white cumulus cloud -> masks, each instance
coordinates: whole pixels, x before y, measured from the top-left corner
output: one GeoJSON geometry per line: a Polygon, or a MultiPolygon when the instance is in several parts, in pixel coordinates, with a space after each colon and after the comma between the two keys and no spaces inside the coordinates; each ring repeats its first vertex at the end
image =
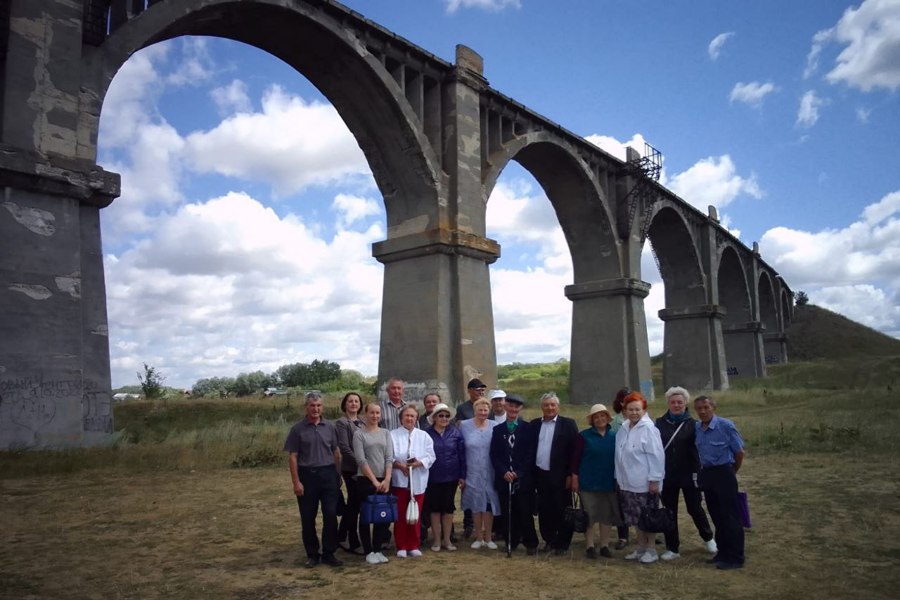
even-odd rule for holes
{"type": "Polygon", "coordinates": [[[311,185],[333,184],[354,176],[366,175],[370,173],[365,157],[335,109],[330,105],[289,95],[276,85],[267,90],[262,99],[262,112],[249,114],[241,113],[227,118],[212,130],[190,133],[186,139],[185,156],[196,171],[267,182],[281,193],[295,192],[311,185]]]}
{"type": "Polygon", "coordinates": [[[503,10],[508,7],[515,8],[521,8],[521,4],[520,0],[445,0],[447,13],[454,13],[461,9],[475,8],[492,12],[498,12],[503,10]]]}
{"type": "Polygon", "coordinates": [[[864,209],[859,220],[841,229],[831,229],[813,232],[781,227],[770,229],[760,238],[760,248],[767,261],[782,274],[793,289],[807,291],[813,303],[824,306],[858,321],[894,335],[900,334],[900,313],[897,308],[900,291],[900,190],[889,194],[864,209]],[[879,302],[861,302],[863,298],[881,298],[879,302]]]}
{"type": "Polygon", "coordinates": [[[776,91],[776,86],[770,82],[763,83],[757,82],[744,83],[739,81],[734,87],[730,93],[729,99],[731,103],[738,102],[744,103],[753,107],[757,107],[761,105],[766,96],[775,91],[776,91]]]}
{"type": "Polygon", "coordinates": [[[834,27],[816,33],[807,60],[805,75],[810,76],[816,71],[824,49],[831,44],[837,44],[843,47],[835,60],[835,66],[826,74],[826,79],[833,83],[841,82],[867,92],[877,88],[896,90],[900,85],[900,4],[895,0],[864,0],[859,6],[848,8],[834,27]]]}
{"type": "Polygon", "coordinates": [[[796,124],[808,128],[813,126],[818,120],[820,116],[819,110],[828,103],[826,99],[821,98],[812,90],[808,90],[801,98],[797,115],[796,124]]]}
{"type": "Polygon", "coordinates": [[[710,59],[714,61],[717,60],[725,43],[732,37],[734,36],[734,32],[725,32],[717,35],[708,45],[708,52],[710,59]]]}
{"type": "Polygon", "coordinates": [[[219,110],[219,114],[223,116],[236,112],[249,112],[252,108],[252,104],[247,92],[247,87],[246,83],[238,79],[234,79],[229,85],[213,88],[210,93],[212,98],[219,110]]]}
{"type": "Polygon", "coordinates": [[[736,166],[728,154],[717,157],[708,157],[699,161],[686,170],[675,175],[667,182],[667,186],[688,203],[705,212],[709,204],[720,210],[742,195],[758,199],[764,195],[757,182],[755,175],[744,177],[738,174],[736,166]]]}

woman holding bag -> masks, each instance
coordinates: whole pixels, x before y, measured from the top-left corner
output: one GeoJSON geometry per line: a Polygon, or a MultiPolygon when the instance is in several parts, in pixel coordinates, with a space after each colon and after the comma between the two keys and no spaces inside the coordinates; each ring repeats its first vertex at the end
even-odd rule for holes
{"type": "MultiPolygon", "coordinates": [[[[368,403],[365,408],[365,428],[357,430],[353,438],[354,456],[358,466],[356,481],[359,498],[364,499],[373,494],[389,494],[393,459],[393,445],[390,434],[387,430],[380,428],[378,424],[381,418],[381,406],[376,403],[368,403]]],[[[389,561],[382,552],[384,544],[389,540],[389,523],[378,523],[371,525],[360,522],[360,537],[366,557],[366,562],[370,564],[385,563],[389,561]]]]}
{"type": "Polygon", "coordinates": [[[391,481],[392,486],[391,493],[398,498],[398,520],[395,524],[394,531],[398,558],[421,556],[420,543],[420,518],[430,467],[436,461],[432,438],[424,431],[416,427],[418,420],[418,411],[415,405],[406,405],[400,412],[401,426],[391,432],[394,460],[391,481]]]}
{"type": "Polygon", "coordinates": [[[615,466],[615,478],[618,485],[621,508],[626,525],[635,526],[637,531],[637,549],[625,556],[625,560],[638,560],[642,563],[654,563],[659,558],[654,545],[655,535],[638,527],[642,509],[657,507],[665,473],[665,457],[659,431],[646,412],[648,403],[640,393],[632,392],[623,399],[623,413],[626,419],[616,435],[615,466]]]}

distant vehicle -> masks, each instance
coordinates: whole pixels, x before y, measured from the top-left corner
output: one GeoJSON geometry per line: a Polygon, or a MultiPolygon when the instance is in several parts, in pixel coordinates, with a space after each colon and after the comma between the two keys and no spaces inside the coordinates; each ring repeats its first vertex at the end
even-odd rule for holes
{"type": "Polygon", "coordinates": [[[113,401],[123,401],[133,399],[140,399],[142,395],[134,393],[117,393],[112,396],[113,401]]]}
{"type": "Polygon", "coordinates": [[[268,387],[264,392],[264,396],[289,395],[289,390],[281,388],[273,387],[268,387]]]}

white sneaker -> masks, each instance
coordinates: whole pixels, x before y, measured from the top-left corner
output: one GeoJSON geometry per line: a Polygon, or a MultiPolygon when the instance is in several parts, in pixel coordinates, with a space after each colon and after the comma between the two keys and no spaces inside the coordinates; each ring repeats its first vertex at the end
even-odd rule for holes
{"type": "Polygon", "coordinates": [[[422,554],[421,550],[417,549],[413,549],[408,553],[410,557],[420,557],[423,555],[422,554]]]}
{"type": "Polygon", "coordinates": [[[485,543],[479,540],[475,540],[471,545],[471,549],[480,549],[484,544],[485,543]]]}
{"type": "Polygon", "coordinates": [[[396,556],[399,558],[406,558],[407,556],[407,551],[405,550],[399,550],[396,552],[396,556]]]}
{"type": "Polygon", "coordinates": [[[494,550],[498,549],[498,545],[494,542],[492,541],[491,541],[484,542],[488,549],[494,550]]]}
{"type": "Polygon", "coordinates": [[[641,558],[647,551],[643,549],[637,549],[632,552],[628,554],[623,558],[626,560],[637,560],[641,558]]]}
{"type": "Polygon", "coordinates": [[[659,558],[664,561],[670,561],[679,558],[681,554],[667,550],[662,554],[659,558]]]}
{"type": "Polygon", "coordinates": [[[718,551],[717,545],[715,539],[711,539],[704,544],[706,551],[712,554],[716,554],[718,551]]]}
{"type": "Polygon", "coordinates": [[[374,552],[370,552],[366,557],[365,561],[369,564],[378,564],[381,562],[377,555],[378,554],[374,552]]]}
{"type": "Polygon", "coordinates": [[[390,561],[389,560],[383,553],[379,552],[375,554],[380,563],[387,563],[390,561]]]}
{"type": "Polygon", "coordinates": [[[656,562],[659,558],[657,552],[654,550],[649,550],[642,555],[639,560],[641,563],[648,564],[656,562]]]}

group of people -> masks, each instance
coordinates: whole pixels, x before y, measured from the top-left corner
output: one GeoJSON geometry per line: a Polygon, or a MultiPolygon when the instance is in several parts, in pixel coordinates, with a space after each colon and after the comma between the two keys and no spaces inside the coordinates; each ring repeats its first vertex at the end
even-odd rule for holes
{"type": "Polygon", "coordinates": [[[593,405],[586,416],[588,427],[580,432],[574,419],[559,415],[559,399],[552,391],[540,397],[541,416],[528,422],[520,417],[524,399],[495,389],[486,397],[487,385],[475,378],[467,386],[469,399],[454,410],[435,392],[423,397],[424,413],[413,403],[403,402],[404,381],[392,378],[386,386],[387,400],[364,405],[360,394],[348,393],[341,402],[342,415],[334,424],[322,418],[322,397],[317,393],[306,394],[305,418],[293,426],[285,443],[295,495],[298,502],[307,566],[343,564],[335,555],[338,548],[363,556],[369,564],[389,562],[384,552],[391,535],[389,523],[365,524],[358,518],[370,495],[392,494],[397,500],[399,518],[393,525],[397,558],[420,557],[430,528],[430,551],[456,551],[453,518],[458,489],[464,516],[464,536],[474,549],[498,549],[497,541],[505,541],[508,554],[523,545],[527,554],[568,552],[574,531],[566,510],[579,499],[588,519],[585,537],[587,558],[611,557],[610,539],[613,526],[618,530],[617,550],[628,544],[628,527],[636,529],[636,546],[623,558],[644,563],[677,559],[681,548],[676,516],[680,493],[707,550],[716,555],[709,561],[721,569],[741,568],[744,562],[744,541],[737,501],[737,473],[743,458],[743,442],[733,423],[715,415],[716,403],[706,395],[693,400],[698,422],[688,413],[689,393],[679,386],[666,391],[667,412],[654,422],[647,413],[647,402],[641,393],[620,389],[610,412],[603,403],[593,405]],[[666,551],[657,555],[654,532],[641,530],[641,511],[661,504],[675,517],[674,527],[665,532],[666,551]],[[341,477],[348,491],[338,525],[341,477]],[[323,523],[321,546],[314,523],[321,504],[323,523]],[[421,517],[410,522],[404,517],[411,502],[421,517]],[[714,535],[701,504],[701,489],[715,529],[714,535]],[[539,550],[538,532],[545,543],[539,550]]]}

